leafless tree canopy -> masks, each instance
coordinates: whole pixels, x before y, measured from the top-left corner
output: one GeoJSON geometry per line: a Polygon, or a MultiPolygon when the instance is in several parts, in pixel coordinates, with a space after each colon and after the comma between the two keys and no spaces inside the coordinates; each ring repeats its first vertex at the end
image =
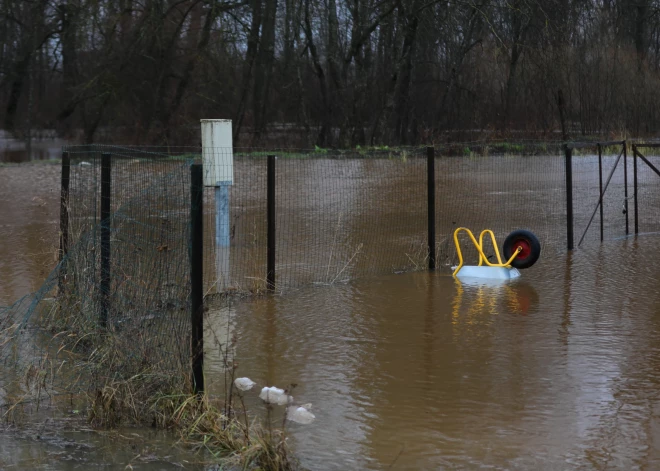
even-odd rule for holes
{"type": "Polygon", "coordinates": [[[0,127],[19,133],[28,126],[57,129],[65,137],[77,133],[87,142],[98,140],[101,129],[111,129],[133,143],[173,143],[194,140],[199,117],[232,118],[239,144],[256,144],[285,129],[298,134],[306,145],[334,146],[425,143],[443,133],[470,130],[545,132],[563,131],[565,136],[585,134],[650,135],[660,127],[660,0],[80,0],[0,0],[0,127]]]}

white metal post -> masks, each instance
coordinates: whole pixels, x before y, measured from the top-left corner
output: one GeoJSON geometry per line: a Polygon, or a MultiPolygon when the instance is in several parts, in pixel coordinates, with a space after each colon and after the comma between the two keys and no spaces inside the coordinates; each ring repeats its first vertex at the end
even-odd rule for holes
{"type": "Polygon", "coordinates": [[[233,183],[233,158],[232,121],[221,119],[201,119],[202,155],[204,170],[204,186],[215,188],[215,240],[216,262],[216,289],[221,292],[230,286],[230,213],[229,188],[233,183]]]}

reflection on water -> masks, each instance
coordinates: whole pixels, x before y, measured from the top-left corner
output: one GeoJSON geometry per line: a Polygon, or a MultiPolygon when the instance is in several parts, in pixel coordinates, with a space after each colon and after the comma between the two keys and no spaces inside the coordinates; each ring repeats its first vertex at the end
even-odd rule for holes
{"type": "MultiPolygon", "coordinates": [[[[296,395],[314,404],[315,422],[307,426],[292,425],[293,438],[304,463],[312,469],[420,469],[491,467],[511,469],[636,468],[657,469],[660,465],[659,381],[660,377],[660,294],[655,268],[660,239],[650,237],[607,244],[598,249],[577,251],[571,256],[541,261],[515,282],[498,286],[460,284],[448,275],[419,273],[379,278],[375,281],[311,288],[282,297],[265,297],[235,304],[233,312],[240,372],[262,385],[298,383],[296,395]]],[[[217,375],[217,365],[209,364],[207,376],[217,375]]]]}
{"type": "Polygon", "coordinates": [[[0,131],[0,162],[9,163],[16,163],[40,160],[60,159],[61,155],[61,149],[63,145],[67,145],[65,141],[56,137],[54,132],[46,133],[39,138],[32,139],[30,146],[30,152],[28,152],[26,140],[15,138],[3,131],[0,131]]]}

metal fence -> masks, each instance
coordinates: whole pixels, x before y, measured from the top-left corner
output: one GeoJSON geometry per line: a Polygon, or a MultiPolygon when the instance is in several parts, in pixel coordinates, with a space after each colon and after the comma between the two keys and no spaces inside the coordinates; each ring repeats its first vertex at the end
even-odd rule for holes
{"type": "Polygon", "coordinates": [[[63,168],[61,260],[38,291],[0,312],[0,360],[3,366],[0,381],[0,391],[5,391],[4,403],[22,404],[38,398],[52,400],[64,393],[73,394],[90,393],[131,375],[150,375],[154,384],[171,382],[182,371],[190,371],[190,181],[190,163],[184,155],[158,156],[139,150],[131,152],[120,150],[101,147],[73,147],[64,150],[63,168]]]}
{"type": "Polygon", "coordinates": [[[260,293],[272,288],[280,292],[311,284],[330,284],[368,277],[434,267],[449,274],[456,260],[452,237],[455,228],[492,229],[501,241],[513,229],[529,229],[539,237],[545,257],[564,251],[569,247],[623,237],[630,233],[660,231],[658,213],[659,190],[652,148],[639,145],[629,155],[624,142],[563,146],[559,143],[524,142],[520,143],[490,142],[424,148],[352,150],[266,151],[214,148],[203,152],[234,157],[232,169],[203,167],[201,208],[196,206],[190,170],[203,159],[201,148],[138,148],[111,146],[75,146],[64,148],[62,177],[61,261],[39,291],[0,312],[0,359],[4,362],[0,391],[11,389],[6,395],[17,397],[46,383],[66,392],[90,391],[117,378],[146,371],[164,381],[189,377],[195,344],[205,336],[202,330],[195,333],[196,306],[203,297],[221,293],[260,293]],[[194,211],[203,208],[202,232],[195,233],[194,211]],[[643,147],[647,151],[643,163],[635,164],[643,147]],[[40,381],[18,382],[27,373],[40,381]],[[202,270],[194,267],[198,256],[202,270]]]}

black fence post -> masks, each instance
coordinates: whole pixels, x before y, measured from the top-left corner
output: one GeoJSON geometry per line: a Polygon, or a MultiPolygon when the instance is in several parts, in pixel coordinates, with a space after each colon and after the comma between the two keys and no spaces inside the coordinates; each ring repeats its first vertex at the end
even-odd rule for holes
{"type": "Polygon", "coordinates": [[[566,189],[567,219],[567,249],[571,251],[574,247],[573,197],[572,159],[572,147],[565,145],[565,167],[566,189]]]}
{"type": "Polygon", "coordinates": [[[436,232],[435,209],[435,166],[434,147],[427,147],[427,193],[428,239],[429,270],[436,270],[436,232]]]}
{"type": "MultiPolygon", "coordinates": [[[[61,173],[61,187],[60,210],[60,234],[59,263],[63,261],[68,252],[68,239],[69,217],[68,206],[70,178],[70,156],[68,152],[63,152],[62,156],[61,173]]],[[[63,264],[61,265],[58,280],[58,293],[62,294],[63,290],[64,278],[66,274],[63,264]]]]}
{"type": "Polygon", "coordinates": [[[629,227],[628,204],[628,183],[627,178],[628,180],[627,163],[627,141],[624,140],[623,143],[624,167],[624,203],[625,225],[625,232],[627,236],[629,233],[629,227]]]}
{"type": "Polygon", "coordinates": [[[109,304],[110,286],[110,259],[111,255],[110,246],[111,224],[110,218],[111,210],[111,155],[108,153],[103,153],[101,157],[101,267],[100,290],[101,309],[99,323],[101,327],[107,326],[109,304]]]}
{"type": "Polygon", "coordinates": [[[635,213],[634,220],[634,226],[635,234],[639,233],[638,208],[638,177],[637,166],[638,154],[636,145],[633,145],[633,182],[634,204],[634,209],[635,213]]]}
{"type": "Polygon", "coordinates": [[[597,144],[598,155],[599,177],[599,193],[600,227],[600,241],[603,242],[604,238],[604,227],[603,193],[603,185],[602,162],[602,147],[600,143],[597,144]]]}
{"type": "Polygon", "coordinates": [[[276,238],[275,233],[276,229],[275,218],[275,156],[270,154],[267,158],[267,276],[266,278],[268,290],[274,290],[275,286],[275,260],[276,238]]]}
{"type": "Polygon", "coordinates": [[[192,164],[191,169],[191,197],[190,218],[191,222],[190,237],[191,305],[191,316],[192,378],[193,392],[196,394],[204,391],[203,359],[203,187],[203,170],[201,164],[192,164]]]}

